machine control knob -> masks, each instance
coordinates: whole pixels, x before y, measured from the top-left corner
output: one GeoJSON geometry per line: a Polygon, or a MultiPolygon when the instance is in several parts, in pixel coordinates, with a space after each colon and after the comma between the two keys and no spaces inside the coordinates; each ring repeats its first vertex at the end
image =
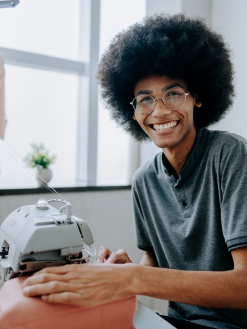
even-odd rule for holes
{"type": "Polygon", "coordinates": [[[6,246],[2,246],[2,249],[0,253],[0,256],[2,256],[2,259],[6,257],[8,254],[8,248],[6,251],[6,246]]]}
{"type": "Polygon", "coordinates": [[[41,198],[41,200],[40,198],[36,204],[36,208],[39,209],[45,210],[48,209],[49,206],[47,200],[43,198],[41,198]]]}

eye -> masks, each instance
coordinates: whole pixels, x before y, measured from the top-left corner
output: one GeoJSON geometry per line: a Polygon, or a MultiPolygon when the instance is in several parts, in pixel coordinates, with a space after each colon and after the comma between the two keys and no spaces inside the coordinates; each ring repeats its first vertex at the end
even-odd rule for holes
{"type": "Polygon", "coordinates": [[[141,102],[149,101],[153,99],[149,96],[147,96],[143,97],[140,101],[141,102]]]}
{"type": "Polygon", "coordinates": [[[172,93],[171,91],[168,95],[168,96],[172,96],[179,95],[179,93],[174,91],[172,93]]]}
{"type": "Polygon", "coordinates": [[[165,98],[179,98],[184,96],[184,92],[181,90],[171,90],[170,92],[169,90],[165,96],[165,98]]]}
{"type": "Polygon", "coordinates": [[[141,95],[137,97],[137,105],[145,105],[151,103],[149,102],[153,102],[153,98],[150,96],[145,95],[141,95]]]}

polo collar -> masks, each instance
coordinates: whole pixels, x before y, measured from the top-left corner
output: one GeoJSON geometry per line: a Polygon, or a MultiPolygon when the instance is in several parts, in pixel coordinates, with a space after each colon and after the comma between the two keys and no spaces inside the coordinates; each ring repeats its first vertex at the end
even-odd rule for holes
{"type": "Polygon", "coordinates": [[[195,168],[201,160],[205,151],[206,145],[208,144],[209,130],[205,128],[199,128],[197,131],[196,138],[189,155],[180,171],[180,175],[179,179],[176,179],[173,175],[169,176],[168,168],[166,166],[163,162],[163,153],[162,151],[161,162],[163,169],[163,170],[172,182],[176,185],[185,180],[195,168]]]}

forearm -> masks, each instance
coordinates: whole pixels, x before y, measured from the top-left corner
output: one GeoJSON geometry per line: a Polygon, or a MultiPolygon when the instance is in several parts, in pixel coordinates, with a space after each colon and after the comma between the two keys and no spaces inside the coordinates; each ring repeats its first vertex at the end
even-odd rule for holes
{"type": "Polygon", "coordinates": [[[247,309],[247,292],[246,269],[241,269],[229,271],[221,272],[195,271],[187,271],[167,269],[156,268],[136,265],[134,278],[132,281],[132,293],[138,295],[144,295],[167,300],[205,307],[218,308],[243,309],[247,309]]]}

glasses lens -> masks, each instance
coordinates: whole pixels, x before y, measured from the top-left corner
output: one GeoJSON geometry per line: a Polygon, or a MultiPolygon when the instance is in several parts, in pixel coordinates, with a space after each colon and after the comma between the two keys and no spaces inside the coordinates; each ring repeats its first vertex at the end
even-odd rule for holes
{"type": "Polygon", "coordinates": [[[164,94],[164,99],[167,107],[168,107],[175,110],[180,108],[184,105],[185,101],[185,94],[183,90],[177,89],[171,89],[164,94]]]}
{"type": "Polygon", "coordinates": [[[147,95],[140,95],[136,97],[133,102],[133,106],[136,111],[141,114],[147,114],[151,112],[153,110],[155,103],[154,99],[151,96],[147,95]]]}

